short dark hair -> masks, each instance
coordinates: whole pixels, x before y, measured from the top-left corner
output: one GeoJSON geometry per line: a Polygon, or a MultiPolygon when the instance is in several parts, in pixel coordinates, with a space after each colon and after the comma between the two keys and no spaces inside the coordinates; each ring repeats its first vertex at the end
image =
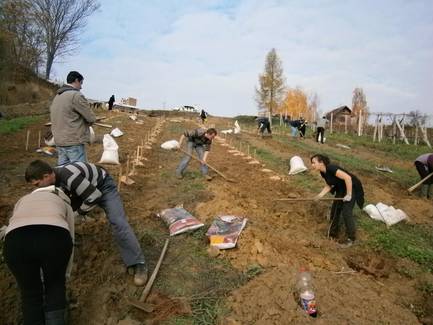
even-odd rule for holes
{"type": "Polygon", "coordinates": [[[38,180],[42,179],[44,175],[53,173],[53,168],[47,163],[41,160],[35,160],[30,163],[25,172],[25,178],[26,182],[30,182],[33,180],[38,180]]]}
{"type": "Polygon", "coordinates": [[[207,129],[206,133],[211,135],[214,134],[212,135],[217,135],[217,130],[214,128],[210,128],[208,129],[207,129]]]}
{"type": "Polygon", "coordinates": [[[315,157],[318,162],[322,162],[325,166],[328,166],[330,164],[330,160],[329,157],[326,156],[321,154],[316,154],[312,156],[310,160],[312,163],[312,161],[315,157]]]}
{"type": "Polygon", "coordinates": [[[68,73],[67,78],[67,83],[71,84],[72,83],[76,80],[77,80],[77,78],[80,83],[84,78],[79,72],[75,71],[72,71],[68,73]]]}
{"type": "Polygon", "coordinates": [[[209,134],[213,134],[217,135],[218,133],[215,128],[211,128],[207,129],[206,133],[209,134]]]}

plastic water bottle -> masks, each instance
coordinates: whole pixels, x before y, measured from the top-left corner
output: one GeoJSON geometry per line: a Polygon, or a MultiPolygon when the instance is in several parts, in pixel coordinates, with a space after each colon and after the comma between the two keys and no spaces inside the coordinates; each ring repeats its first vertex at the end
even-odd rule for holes
{"type": "Polygon", "coordinates": [[[303,309],[312,317],[317,317],[317,310],[314,291],[312,283],[312,278],[311,273],[306,270],[305,268],[301,268],[297,280],[297,288],[300,300],[300,303],[303,309]]]}

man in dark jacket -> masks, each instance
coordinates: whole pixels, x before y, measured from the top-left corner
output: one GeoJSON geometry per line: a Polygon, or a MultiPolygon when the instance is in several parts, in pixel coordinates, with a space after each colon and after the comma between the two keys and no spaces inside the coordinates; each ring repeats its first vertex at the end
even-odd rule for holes
{"type": "Polygon", "coordinates": [[[109,107],[108,105],[108,110],[110,110],[111,111],[113,107],[114,101],[115,103],[115,98],[114,93],[109,99],[108,103],[109,107]]]}
{"type": "Polygon", "coordinates": [[[82,75],[75,71],[71,71],[67,77],[67,84],[63,85],[58,91],[50,107],[51,128],[57,148],[58,156],[58,166],[77,161],[87,162],[85,147],[85,143],[90,143],[90,125],[96,121],[96,117],[91,110],[88,102],[84,96],[80,93],[84,79],[82,75]]]}
{"type": "Polygon", "coordinates": [[[187,167],[191,158],[192,152],[194,148],[201,163],[200,169],[203,176],[208,180],[212,179],[208,174],[208,167],[206,163],[212,141],[216,137],[217,133],[216,129],[212,128],[207,129],[199,128],[192,131],[185,131],[181,136],[179,142],[179,148],[181,147],[183,142],[186,137],[187,141],[187,147],[185,155],[178,166],[176,170],[176,175],[179,179],[183,178],[183,174],[187,167]]]}
{"type": "Polygon", "coordinates": [[[269,118],[267,117],[258,117],[257,119],[259,134],[263,135],[266,128],[268,134],[272,134],[269,118]]]}
{"type": "MultiPolygon", "coordinates": [[[[415,166],[421,179],[423,179],[433,172],[433,153],[426,153],[428,154],[419,155],[421,156],[417,157],[414,163],[415,166]]],[[[433,176],[423,182],[420,193],[422,197],[424,195],[428,198],[430,198],[430,192],[431,186],[433,183],[433,176]]]]}
{"type": "Polygon", "coordinates": [[[147,269],[142,251],[139,243],[132,229],[127,220],[127,217],[115,182],[105,169],[90,163],[77,162],[61,166],[53,169],[50,165],[43,161],[39,160],[34,160],[27,168],[25,174],[25,180],[38,187],[42,187],[54,185],[63,189],[66,194],[71,198],[71,203],[72,209],[78,213],[83,215],[87,213],[96,206],[100,206],[105,212],[111,226],[115,240],[119,248],[122,259],[128,268],[133,268],[135,272],[134,283],[138,286],[143,286],[147,280],[147,269]]]}

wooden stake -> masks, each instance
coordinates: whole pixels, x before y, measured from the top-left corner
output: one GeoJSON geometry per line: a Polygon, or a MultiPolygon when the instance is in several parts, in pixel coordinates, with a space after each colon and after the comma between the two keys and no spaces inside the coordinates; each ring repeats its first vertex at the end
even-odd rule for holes
{"type": "Polygon", "coordinates": [[[39,129],[38,134],[38,148],[41,148],[41,132],[39,129]]]}
{"type": "Polygon", "coordinates": [[[30,131],[28,128],[26,136],[26,143],[25,150],[28,151],[29,145],[30,131]]]}

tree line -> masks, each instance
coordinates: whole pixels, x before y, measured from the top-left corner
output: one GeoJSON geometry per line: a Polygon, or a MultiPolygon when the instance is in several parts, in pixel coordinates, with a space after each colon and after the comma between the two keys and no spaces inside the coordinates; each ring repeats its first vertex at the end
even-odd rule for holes
{"type": "MultiPolygon", "coordinates": [[[[259,74],[259,83],[255,90],[255,99],[258,105],[259,115],[270,116],[280,115],[281,120],[283,116],[287,118],[296,119],[302,117],[309,121],[315,121],[318,116],[319,97],[315,92],[308,94],[300,87],[292,87],[286,86],[283,70],[282,62],[274,48],[267,53],[265,61],[265,67],[263,73],[259,74]]],[[[352,103],[352,116],[359,118],[359,116],[367,116],[369,111],[366,98],[362,88],[355,88],[353,92],[352,103]]]]}
{"type": "Polygon", "coordinates": [[[59,58],[74,53],[78,46],[78,37],[85,27],[88,19],[100,6],[96,0],[0,0],[0,74],[5,75],[16,76],[25,71],[29,71],[45,77],[45,79],[49,79],[54,61],[59,58]]]}

